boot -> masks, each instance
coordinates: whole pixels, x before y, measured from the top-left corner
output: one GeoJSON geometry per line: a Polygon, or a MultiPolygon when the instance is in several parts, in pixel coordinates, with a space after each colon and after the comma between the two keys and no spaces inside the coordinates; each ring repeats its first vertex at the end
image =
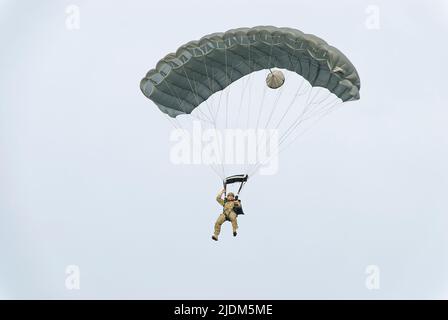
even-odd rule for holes
{"type": "Polygon", "coordinates": [[[218,241],[218,237],[214,235],[212,235],[212,238],[214,241],[218,241]]]}

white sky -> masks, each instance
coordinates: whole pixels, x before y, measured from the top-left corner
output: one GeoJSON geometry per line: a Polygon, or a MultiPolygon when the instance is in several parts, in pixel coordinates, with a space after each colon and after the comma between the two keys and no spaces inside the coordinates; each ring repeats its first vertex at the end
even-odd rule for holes
{"type": "Polygon", "coordinates": [[[448,16],[447,1],[285,1],[131,1],[37,1],[4,1],[0,1],[0,71],[0,298],[167,298],[216,299],[264,298],[268,299],[329,298],[385,299],[394,298],[448,298],[448,197],[448,148],[446,71],[448,16]],[[248,183],[242,198],[247,215],[240,218],[239,236],[233,239],[229,223],[225,224],[220,242],[210,240],[214,222],[220,210],[214,198],[221,184],[209,168],[200,166],[174,166],[169,160],[171,125],[153,103],[140,94],[139,81],[159,59],[182,44],[212,32],[257,25],[289,26],[321,37],[344,52],[358,69],[361,79],[361,99],[332,114],[281,155],[278,175],[259,177],[248,183]],[[81,273],[81,290],[65,289],[66,265],[79,265],[81,273]],[[80,29],[72,32],[65,27],[66,9],[71,3],[80,6],[80,29]],[[380,267],[380,289],[367,290],[365,269],[369,264],[380,267]],[[365,28],[370,5],[379,9],[379,30],[365,28]]]}

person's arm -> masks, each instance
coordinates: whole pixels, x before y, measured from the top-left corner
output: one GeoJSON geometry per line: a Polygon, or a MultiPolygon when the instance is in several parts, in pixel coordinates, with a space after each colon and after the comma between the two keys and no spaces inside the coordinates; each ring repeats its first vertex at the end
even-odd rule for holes
{"type": "Polygon", "coordinates": [[[224,199],[223,201],[222,196],[225,190],[223,188],[218,194],[216,198],[216,200],[220,205],[224,206],[224,199]]]}

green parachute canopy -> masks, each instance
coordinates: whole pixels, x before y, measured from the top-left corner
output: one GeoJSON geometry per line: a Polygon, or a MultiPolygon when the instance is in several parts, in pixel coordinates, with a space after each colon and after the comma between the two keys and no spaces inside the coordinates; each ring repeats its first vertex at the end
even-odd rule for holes
{"type": "Polygon", "coordinates": [[[189,114],[203,102],[216,92],[222,90],[235,81],[253,72],[274,68],[286,69],[300,75],[314,87],[322,87],[327,89],[343,101],[359,100],[360,80],[356,69],[346,56],[337,49],[329,45],[323,40],[311,34],[306,34],[298,30],[290,28],[281,28],[270,26],[259,26],[252,28],[241,28],[230,30],[224,33],[215,33],[205,36],[198,41],[192,41],[182,46],[174,53],[170,53],[158,62],[155,69],[150,70],[141,81],[140,85],[141,91],[159,107],[161,111],[172,117],[182,114],[189,114]]]}

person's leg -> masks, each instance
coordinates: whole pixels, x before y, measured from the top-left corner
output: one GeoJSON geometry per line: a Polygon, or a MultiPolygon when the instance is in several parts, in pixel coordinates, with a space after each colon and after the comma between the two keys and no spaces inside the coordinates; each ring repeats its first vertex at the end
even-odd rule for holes
{"type": "Polygon", "coordinates": [[[236,236],[237,234],[238,225],[237,222],[237,217],[236,213],[232,211],[229,215],[229,218],[231,222],[233,231],[233,235],[236,236]]]}
{"type": "Polygon", "coordinates": [[[226,219],[224,214],[220,214],[218,218],[215,223],[214,230],[214,234],[212,238],[215,240],[217,240],[221,230],[221,226],[225,221],[226,219]]]}

